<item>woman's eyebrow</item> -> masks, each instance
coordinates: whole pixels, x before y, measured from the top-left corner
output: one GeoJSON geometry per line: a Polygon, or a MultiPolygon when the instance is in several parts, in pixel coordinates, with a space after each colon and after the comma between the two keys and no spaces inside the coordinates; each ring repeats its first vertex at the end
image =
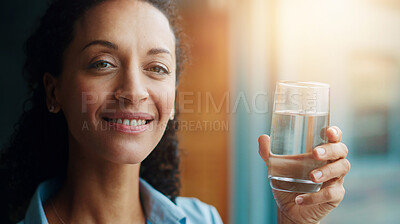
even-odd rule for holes
{"type": "Polygon", "coordinates": [[[89,47],[89,46],[96,45],[101,45],[111,49],[118,50],[118,46],[115,44],[111,42],[103,40],[95,40],[93,41],[92,41],[83,47],[81,51],[82,51],[89,47]]]}
{"type": "MultiPolygon", "coordinates": [[[[82,51],[89,47],[89,46],[96,45],[101,45],[111,49],[118,50],[118,46],[115,44],[111,42],[103,40],[95,40],[93,41],[92,41],[83,47],[81,51],[82,51]]],[[[171,52],[164,48],[151,48],[147,53],[147,55],[165,54],[167,54],[171,56],[172,58],[171,52]]]]}
{"type": "Polygon", "coordinates": [[[150,49],[147,53],[147,55],[165,54],[167,54],[171,56],[172,57],[171,53],[167,49],[161,48],[154,48],[150,49]]]}

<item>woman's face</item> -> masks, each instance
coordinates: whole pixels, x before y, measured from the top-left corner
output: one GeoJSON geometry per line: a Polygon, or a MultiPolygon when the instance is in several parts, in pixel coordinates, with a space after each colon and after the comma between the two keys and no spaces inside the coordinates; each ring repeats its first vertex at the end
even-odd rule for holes
{"type": "Polygon", "coordinates": [[[62,74],[57,78],[55,94],[57,100],[66,117],[71,139],[79,146],[78,148],[112,162],[133,164],[141,162],[157,145],[163,134],[171,112],[174,106],[176,70],[175,57],[175,38],[167,19],[158,9],[146,2],[138,1],[121,0],[104,2],[86,12],[75,24],[74,37],[64,54],[62,74]]]}

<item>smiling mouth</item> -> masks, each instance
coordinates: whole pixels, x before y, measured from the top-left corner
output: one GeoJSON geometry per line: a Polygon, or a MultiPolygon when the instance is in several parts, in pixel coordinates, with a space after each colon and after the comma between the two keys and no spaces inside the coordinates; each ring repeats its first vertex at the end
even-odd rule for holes
{"type": "Polygon", "coordinates": [[[138,119],[131,119],[113,118],[103,118],[106,122],[118,124],[121,124],[127,126],[139,126],[148,124],[153,121],[152,120],[138,119]]]}

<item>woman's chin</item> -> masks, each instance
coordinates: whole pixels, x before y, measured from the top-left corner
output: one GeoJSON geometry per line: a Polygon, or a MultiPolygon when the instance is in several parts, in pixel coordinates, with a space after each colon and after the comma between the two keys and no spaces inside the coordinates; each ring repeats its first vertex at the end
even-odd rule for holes
{"type": "Polygon", "coordinates": [[[103,158],[114,163],[121,164],[140,164],[151,152],[151,150],[136,147],[132,148],[126,148],[126,146],[115,150],[107,150],[108,152],[103,153],[103,158]]]}

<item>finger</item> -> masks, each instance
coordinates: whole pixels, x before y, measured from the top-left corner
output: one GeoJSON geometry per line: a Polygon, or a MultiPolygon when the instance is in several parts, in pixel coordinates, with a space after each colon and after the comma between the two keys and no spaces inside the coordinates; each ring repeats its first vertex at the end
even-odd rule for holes
{"type": "Polygon", "coordinates": [[[342,177],[346,175],[349,171],[351,167],[351,166],[350,162],[346,159],[341,159],[332,163],[328,163],[328,164],[322,167],[312,171],[310,174],[310,177],[313,182],[319,183],[327,181],[336,178],[342,177]]]}
{"type": "Polygon", "coordinates": [[[336,185],[332,185],[332,186],[321,189],[319,192],[300,195],[295,198],[296,205],[297,204],[303,206],[320,204],[329,203],[334,206],[336,207],[343,199],[345,194],[345,190],[343,186],[338,184],[336,185]]]}
{"type": "Polygon", "coordinates": [[[340,142],[342,138],[342,132],[337,126],[333,126],[329,128],[328,128],[327,132],[328,142],[333,143],[340,142]]]}
{"type": "Polygon", "coordinates": [[[340,142],[338,143],[330,143],[319,146],[313,149],[313,155],[316,160],[328,161],[326,160],[335,160],[339,159],[346,158],[346,157],[348,153],[348,149],[346,145],[340,142]]]}
{"type": "Polygon", "coordinates": [[[259,153],[263,160],[267,163],[269,157],[270,137],[267,135],[262,135],[258,138],[259,146],[259,153]]]}

